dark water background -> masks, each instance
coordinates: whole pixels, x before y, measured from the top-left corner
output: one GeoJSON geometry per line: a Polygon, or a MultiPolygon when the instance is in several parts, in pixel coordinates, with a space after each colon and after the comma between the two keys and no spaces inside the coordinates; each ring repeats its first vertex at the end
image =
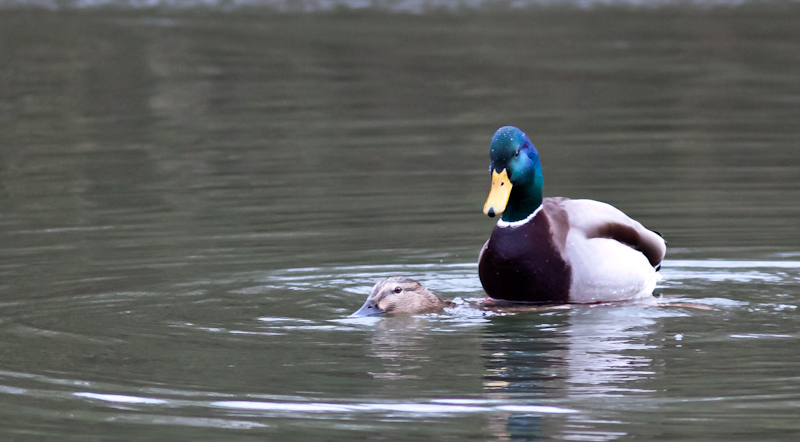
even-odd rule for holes
{"type": "Polygon", "coordinates": [[[794,440],[800,430],[800,362],[797,306],[800,302],[800,9],[795,2],[727,7],[478,8],[411,15],[386,13],[380,7],[309,14],[280,14],[268,9],[0,9],[0,438],[13,441],[254,440],[306,441],[397,440],[794,440]],[[484,296],[475,272],[477,253],[494,224],[480,212],[489,187],[487,142],[498,127],[510,124],[526,130],[542,155],[546,194],[606,200],[667,237],[670,247],[657,292],[712,309],[639,305],[569,309],[486,318],[468,309],[448,315],[360,320],[344,319],[361,304],[376,279],[399,274],[415,277],[443,296],[468,300],[484,296]]]}

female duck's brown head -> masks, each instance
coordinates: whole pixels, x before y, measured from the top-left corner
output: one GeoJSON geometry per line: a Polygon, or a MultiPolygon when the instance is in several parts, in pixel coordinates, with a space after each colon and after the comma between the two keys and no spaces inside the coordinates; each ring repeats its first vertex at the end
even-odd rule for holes
{"type": "Polygon", "coordinates": [[[437,312],[441,312],[449,303],[440,299],[415,280],[405,277],[390,277],[376,283],[363,306],[350,316],[371,316],[386,313],[406,313],[417,314],[437,312]]]}

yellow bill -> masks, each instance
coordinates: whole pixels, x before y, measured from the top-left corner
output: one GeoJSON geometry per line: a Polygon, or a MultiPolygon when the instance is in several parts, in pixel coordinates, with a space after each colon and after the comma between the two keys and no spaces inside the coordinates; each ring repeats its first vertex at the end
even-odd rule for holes
{"type": "Polygon", "coordinates": [[[496,215],[502,214],[506,208],[512,187],[505,168],[499,174],[496,170],[492,172],[492,181],[490,193],[484,207],[483,212],[490,217],[494,217],[496,215]]]}

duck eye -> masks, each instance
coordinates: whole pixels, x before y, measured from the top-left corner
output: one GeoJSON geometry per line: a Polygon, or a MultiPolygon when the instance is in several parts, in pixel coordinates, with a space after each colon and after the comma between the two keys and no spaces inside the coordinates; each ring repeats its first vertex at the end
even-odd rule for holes
{"type": "Polygon", "coordinates": [[[398,294],[402,292],[402,288],[400,286],[396,286],[398,287],[395,287],[393,291],[395,292],[393,293],[398,293],[398,294]]]}

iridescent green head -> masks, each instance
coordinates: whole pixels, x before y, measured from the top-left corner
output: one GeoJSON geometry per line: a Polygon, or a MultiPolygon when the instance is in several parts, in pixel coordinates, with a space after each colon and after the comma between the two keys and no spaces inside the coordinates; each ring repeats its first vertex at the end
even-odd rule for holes
{"type": "Polygon", "coordinates": [[[506,126],[497,130],[492,138],[490,146],[490,171],[492,175],[492,186],[489,197],[484,207],[484,213],[491,217],[501,214],[504,221],[512,222],[524,219],[539,207],[542,201],[543,176],[537,150],[524,132],[514,126],[506,126]]]}

